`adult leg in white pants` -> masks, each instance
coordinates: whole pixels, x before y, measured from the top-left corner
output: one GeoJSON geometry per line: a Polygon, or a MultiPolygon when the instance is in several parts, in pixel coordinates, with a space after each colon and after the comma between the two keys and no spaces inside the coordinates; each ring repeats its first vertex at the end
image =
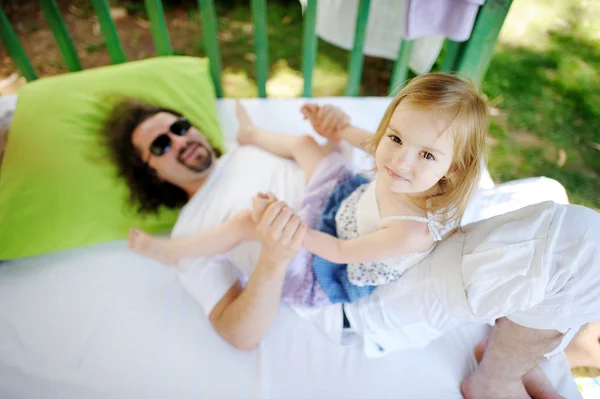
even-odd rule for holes
{"type": "MultiPolygon", "coordinates": [[[[524,244],[520,248],[543,248],[537,262],[530,263],[530,269],[519,271],[526,275],[534,269],[533,273],[504,292],[498,291],[496,295],[488,293],[486,297],[498,299],[502,293],[508,303],[512,301],[516,311],[498,319],[492,330],[479,366],[461,385],[466,398],[560,398],[537,368],[544,358],[563,349],[585,323],[600,319],[600,261],[598,247],[600,243],[600,214],[582,207],[553,205],[546,208],[552,211],[552,217],[548,218],[547,233],[545,237],[534,238],[541,245],[529,246],[524,244]],[[545,285],[542,299],[532,307],[518,305],[518,300],[513,301],[510,297],[521,295],[537,302],[535,290],[518,288],[527,280],[530,284],[545,285]]],[[[470,303],[477,303],[478,310],[486,307],[476,298],[486,287],[478,287],[470,303]]],[[[545,228],[542,219],[528,218],[529,225],[539,222],[540,231],[545,228]]],[[[466,239],[465,248],[469,251],[474,250],[466,239]]],[[[499,235],[492,235],[486,239],[500,240],[499,235]]],[[[465,290],[468,298],[470,289],[467,285],[465,290]]],[[[504,286],[511,286],[509,278],[504,286]]],[[[520,251],[518,246],[511,251],[520,251]]],[[[503,255],[510,258],[510,252],[503,255]]]]}

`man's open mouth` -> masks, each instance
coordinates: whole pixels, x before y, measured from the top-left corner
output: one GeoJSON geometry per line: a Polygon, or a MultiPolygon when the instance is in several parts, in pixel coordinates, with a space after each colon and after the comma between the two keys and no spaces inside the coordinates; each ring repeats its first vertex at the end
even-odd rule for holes
{"type": "Polygon", "coordinates": [[[182,149],[179,156],[179,161],[184,162],[190,159],[193,159],[194,156],[196,156],[200,149],[200,145],[197,143],[191,143],[186,146],[186,147],[182,149]]]}
{"type": "Polygon", "coordinates": [[[212,164],[212,155],[209,149],[200,143],[196,142],[190,142],[180,152],[178,159],[180,163],[181,163],[190,169],[197,172],[202,172],[209,168],[212,164]]]}

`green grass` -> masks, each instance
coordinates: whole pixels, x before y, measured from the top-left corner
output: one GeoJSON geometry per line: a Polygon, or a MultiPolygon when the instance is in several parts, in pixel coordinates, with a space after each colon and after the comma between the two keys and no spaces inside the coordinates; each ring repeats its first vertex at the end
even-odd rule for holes
{"type": "Polygon", "coordinates": [[[490,98],[499,100],[498,108],[499,116],[495,118],[492,128],[493,143],[490,153],[490,169],[493,176],[500,181],[543,175],[559,180],[567,189],[571,202],[600,209],[600,116],[600,6],[591,2],[578,2],[556,1],[551,6],[541,1],[527,0],[514,4],[503,29],[501,40],[484,81],[484,88],[490,98]],[[523,28],[519,38],[514,33],[532,11],[538,18],[523,28]]]}

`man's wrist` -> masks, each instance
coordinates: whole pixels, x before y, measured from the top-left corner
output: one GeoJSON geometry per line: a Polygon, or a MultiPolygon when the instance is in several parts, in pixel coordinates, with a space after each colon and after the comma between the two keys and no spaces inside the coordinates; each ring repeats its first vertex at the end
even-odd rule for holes
{"type": "Polygon", "coordinates": [[[255,272],[259,272],[261,277],[267,280],[272,280],[285,275],[289,261],[286,260],[284,261],[275,258],[271,256],[263,249],[259,258],[256,268],[255,272]]]}

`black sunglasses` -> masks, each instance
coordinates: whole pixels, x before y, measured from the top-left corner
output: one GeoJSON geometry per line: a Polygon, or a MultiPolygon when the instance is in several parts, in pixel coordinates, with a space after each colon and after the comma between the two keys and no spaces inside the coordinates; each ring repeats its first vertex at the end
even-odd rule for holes
{"type": "MultiPolygon", "coordinates": [[[[161,156],[167,152],[171,147],[172,143],[171,139],[167,133],[162,133],[155,138],[150,145],[150,154],[157,156],[161,156]]],[[[180,118],[171,124],[169,128],[169,132],[178,136],[182,136],[186,134],[191,127],[191,123],[185,118],[180,118]]]]}

